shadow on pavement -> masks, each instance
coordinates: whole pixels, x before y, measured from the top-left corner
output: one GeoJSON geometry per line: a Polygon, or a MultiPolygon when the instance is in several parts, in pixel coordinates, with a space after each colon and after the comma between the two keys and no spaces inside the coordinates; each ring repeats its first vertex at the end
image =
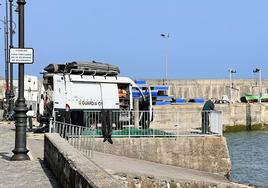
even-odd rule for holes
{"type": "Polygon", "coordinates": [[[48,168],[45,163],[44,160],[38,159],[40,160],[38,160],[43,170],[48,178],[50,182],[52,187],[55,188],[60,188],[60,187],[55,179],[55,177],[48,168]]]}
{"type": "Polygon", "coordinates": [[[10,161],[11,158],[8,154],[10,153],[6,152],[1,152],[0,155],[2,158],[2,159],[10,161]]]}

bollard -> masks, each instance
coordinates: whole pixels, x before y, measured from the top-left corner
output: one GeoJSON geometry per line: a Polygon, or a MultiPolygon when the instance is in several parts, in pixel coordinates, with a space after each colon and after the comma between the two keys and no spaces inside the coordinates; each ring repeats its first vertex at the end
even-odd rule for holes
{"type": "Polygon", "coordinates": [[[53,117],[50,117],[49,124],[49,133],[52,133],[52,128],[54,133],[53,121],[53,117]]]}
{"type": "Polygon", "coordinates": [[[33,127],[32,121],[32,117],[30,116],[28,116],[28,123],[29,129],[27,130],[32,131],[33,127]]]}
{"type": "Polygon", "coordinates": [[[209,112],[207,111],[203,111],[201,112],[202,114],[202,125],[201,130],[202,128],[201,132],[202,130],[202,134],[207,134],[208,132],[209,117],[209,112]]]}
{"type": "Polygon", "coordinates": [[[32,131],[33,129],[33,124],[32,119],[34,116],[34,112],[35,111],[31,110],[31,105],[28,112],[27,110],[26,117],[27,115],[26,119],[27,117],[26,121],[26,125],[27,131],[32,131]]]}
{"type": "Polygon", "coordinates": [[[134,98],[134,126],[135,128],[139,128],[139,98],[134,98]]]}

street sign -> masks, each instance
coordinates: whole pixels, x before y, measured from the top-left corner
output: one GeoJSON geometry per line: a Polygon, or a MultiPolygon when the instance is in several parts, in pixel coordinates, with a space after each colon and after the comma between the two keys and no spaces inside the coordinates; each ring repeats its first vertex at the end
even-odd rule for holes
{"type": "Polygon", "coordinates": [[[34,61],[34,52],[33,48],[10,48],[9,53],[9,63],[20,64],[32,64],[34,61]]]}

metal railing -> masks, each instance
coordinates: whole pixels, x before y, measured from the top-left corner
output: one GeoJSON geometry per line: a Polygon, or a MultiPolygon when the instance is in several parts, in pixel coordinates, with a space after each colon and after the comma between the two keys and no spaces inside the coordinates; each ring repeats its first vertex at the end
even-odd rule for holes
{"type": "Polygon", "coordinates": [[[95,137],[103,137],[104,126],[109,127],[113,137],[121,138],[146,137],[175,137],[179,136],[222,135],[222,124],[223,120],[222,116],[222,112],[216,111],[154,111],[152,117],[148,111],[111,111],[104,116],[102,111],[89,111],[84,113],[85,121],[84,126],[81,126],[50,120],[49,132],[57,133],[69,143],[89,158],[93,158],[94,145],[95,137]],[[104,117],[106,118],[105,123],[104,122],[104,117]]]}
{"type": "Polygon", "coordinates": [[[211,111],[213,112],[209,112],[209,114],[211,121],[210,119],[210,123],[209,125],[210,129],[209,131],[214,134],[222,135],[223,133],[223,113],[220,111],[211,111]]]}
{"type": "Polygon", "coordinates": [[[54,121],[51,119],[49,128],[49,132],[56,133],[58,133],[60,136],[68,141],[68,143],[77,149],[85,155],[90,158],[93,158],[94,142],[95,132],[95,128],[93,127],[87,127],[70,124],[65,123],[56,121],[54,121]]]}
{"type": "MultiPolygon", "coordinates": [[[[222,112],[218,111],[154,111],[152,116],[149,111],[111,111],[108,116],[108,125],[104,126],[110,126],[112,130],[112,137],[172,137],[184,135],[198,135],[203,134],[208,135],[222,135],[222,112]]],[[[95,137],[102,137],[103,117],[103,111],[89,111],[85,112],[86,122],[86,127],[96,127],[95,137]]]]}

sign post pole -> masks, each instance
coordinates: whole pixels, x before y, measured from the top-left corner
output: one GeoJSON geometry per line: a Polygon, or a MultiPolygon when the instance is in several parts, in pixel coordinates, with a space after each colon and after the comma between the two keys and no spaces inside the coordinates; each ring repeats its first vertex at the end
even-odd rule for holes
{"type": "MultiPolygon", "coordinates": [[[[15,117],[16,132],[15,135],[15,149],[12,151],[14,154],[11,159],[12,160],[17,161],[28,160],[30,159],[28,155],[27,154],[29,150],[26,147],[26,125],[27,117],[26,112],[28,111],[27,107],[25,103],[24,92],[24,62],[19,63],[19,82],[18,87],[19,85],[19,90],[18,99],[17,97],[15,112],[16,112],[15,117]]],[[[18,0],[17,2],[19,10],[19,48],[24,48],[24,5],[26,4],[25,0],[18,0]]]]}

